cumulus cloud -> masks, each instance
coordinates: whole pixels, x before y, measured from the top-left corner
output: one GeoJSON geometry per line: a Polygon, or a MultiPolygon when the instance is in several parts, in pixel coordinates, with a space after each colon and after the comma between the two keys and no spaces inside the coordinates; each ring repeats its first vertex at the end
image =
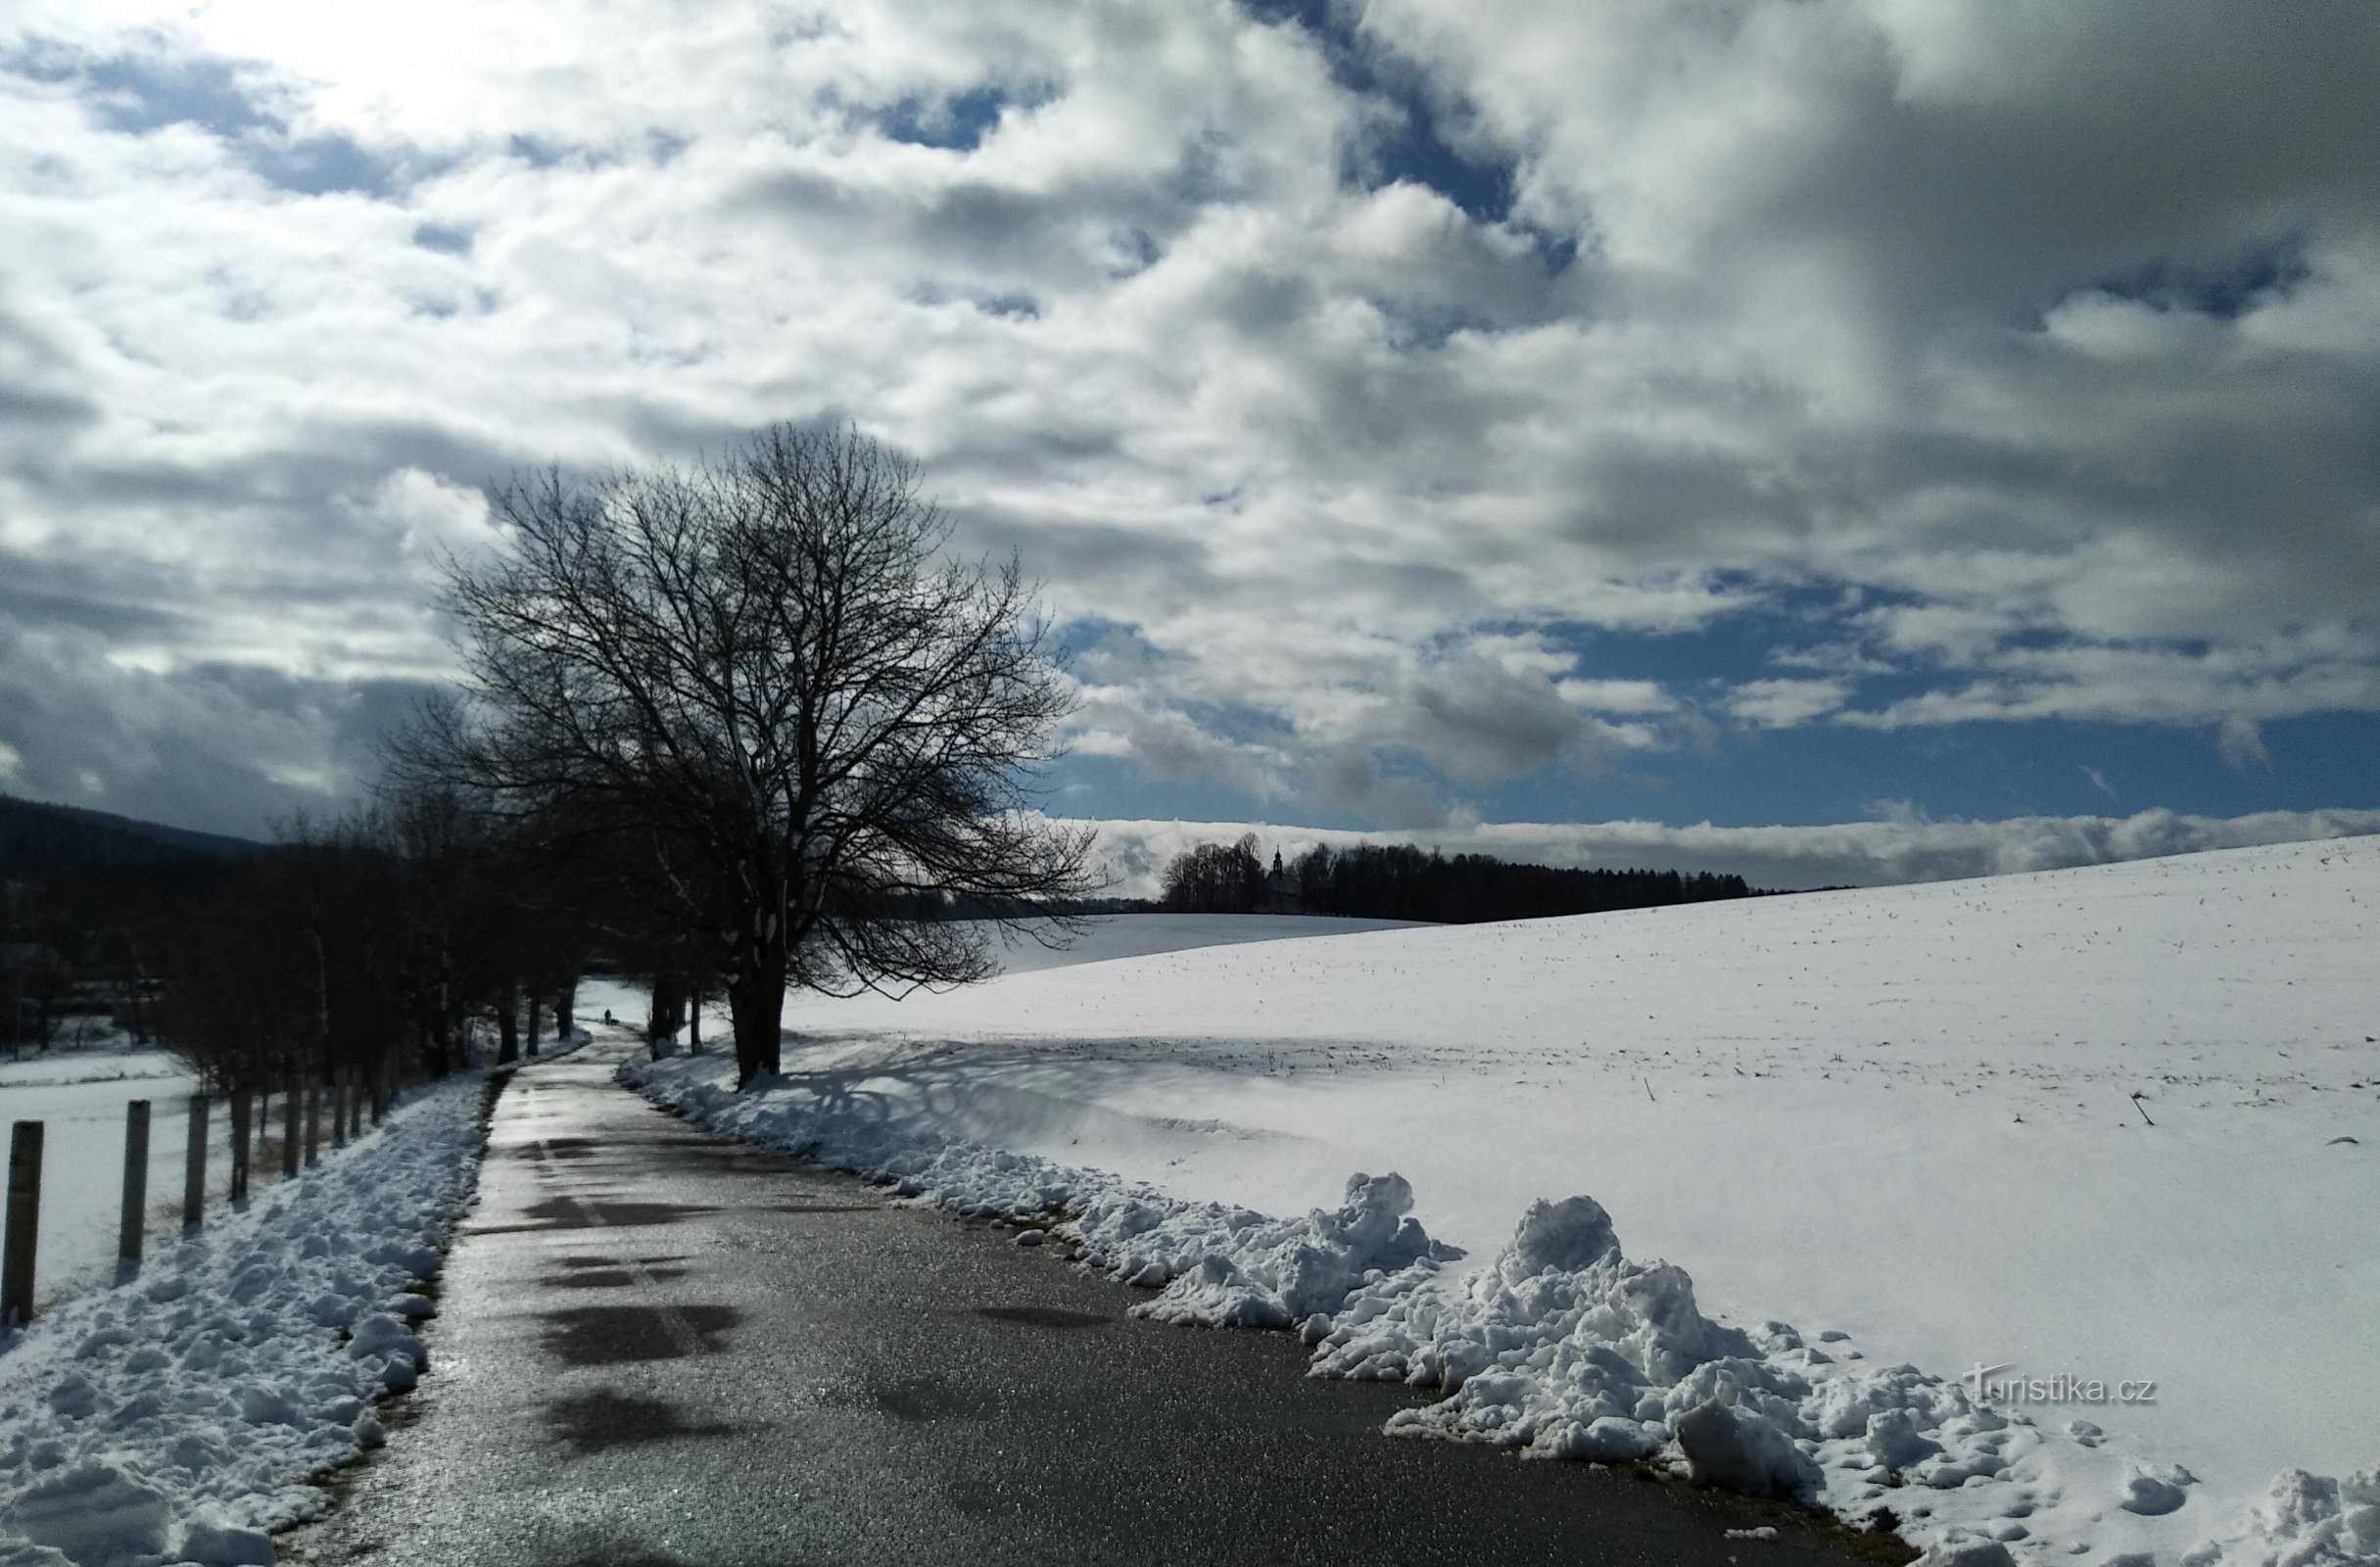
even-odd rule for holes
{"type": "Polygon", "coordinates": [[[2269,769],[2270,758],[2262,739],[2259,726],[2251,719],[2241,714],[2231,714],[2224,719],[2217,731],[2218,749],[2225,760],[2235,766],[2259,765],[2269,769]]]}
{"type": "Polygon", "coordinates": [[[1739,719],[1761,727],[1785,728],[1803,724],[1841,708],[1848,687],[1845,681],[1834,679],[1764,679],[1739,684],[1728,696],[1728,707],[1739,719]]]}
{"type": "Polygon", "coordinates": [[[184,695],[96,684],[114,750],[33,725],[0,733],[26,776],[129,788],[173,736],[219,763],[170,815],[256,815],[279,797],[240,762],[258,725],[287,777],[346,777],[344,708],[280,692],[376,689],[447,670],[427,569],[441,551],[497,547],[479,494],[524,466],[681,459],[773,419],[849,421],[919,455],[969,549],[1022,548],[1062,622],[1129,637],[1141,658],[1084,670],[1078,752],[1382,823],[1464,820],[1467,796],[1518,778],[1569,779],[1707,744],[1715,728],[1902,731],[2048,720],[2174,726],[2255,766],[2263,726],[2380,704],[2380,146],[2365,129],[2380,20],[2352,0],[2268,15],[2207,5],[1734,0],[1606,8],[1368,0],[1284,21],[1273,7],[857,0],[811,8],[470,0],[397,8],[29,0],[0,29],[0,633],[12,689],[32,690],[62,642],[184,695]],[[1597,635],[1689,638],[1788,610],[1798,621],[1766,661],[1689,679],[1598,664],[1597,635]],[[164,716],[199,693],[260,710],[198,726],[164,716]]]}

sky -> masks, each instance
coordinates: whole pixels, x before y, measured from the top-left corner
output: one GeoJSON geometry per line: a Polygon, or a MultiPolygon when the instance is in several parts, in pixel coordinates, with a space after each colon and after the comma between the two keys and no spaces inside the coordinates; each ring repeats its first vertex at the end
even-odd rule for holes
{"type": "Polygon", "coordinates": [[[1113,823],[1123,873],[1186,823],[1518,848],[1582,863],[1741,854],[1792,880],[1875,879],[2380,828],[2380,8],[2356,0],[2266,8],[2178,0],[1692,0],[1620,7],[1383,0],[755,4],[18,0],[0,20],[0,790],[247,835],[356,797],[383,734],[454,666],[435,598],[440,555],[503,548],[485,495],[524,469],[686,461],[774,421],[855,428],[915,457],[967,551],[1020,552],[1066,647],[1081,704],[1044,784],[1051,812],[1113,823]]]}

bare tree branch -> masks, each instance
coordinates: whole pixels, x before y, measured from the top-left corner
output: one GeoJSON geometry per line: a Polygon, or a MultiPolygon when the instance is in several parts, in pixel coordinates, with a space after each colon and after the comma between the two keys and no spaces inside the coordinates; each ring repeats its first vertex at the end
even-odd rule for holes
{"type": "Polygon", "coordinates": [[[553,469],[518,483],[496,500],[514,546],[498,560],[450,567],[446,603],[463,631],[464,689],[429,706],[394,757],[405,777],[467,791],[517,835],[615,872],[608,885],[712,942],[736,1019],[740,1078],[776,1069],[782,994],[788,982],[839,993],[959,983],[989,972],[984,925],[930,918],[959,899],[997,925],[1037,917],[1037,905],[1094,891],[1089,831],[1058,828],[1036,812],[1032,784],[1073,700],[1019,565],[948,559],[949,523],[921,494],[914,464],[856,432],[819,433],[780,425],[694,468],[621,471],[575,483],[553,469]]]}

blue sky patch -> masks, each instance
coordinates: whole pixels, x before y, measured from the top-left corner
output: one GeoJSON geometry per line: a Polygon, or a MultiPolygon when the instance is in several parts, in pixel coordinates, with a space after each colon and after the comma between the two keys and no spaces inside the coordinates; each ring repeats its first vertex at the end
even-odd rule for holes
{"type": "Polygon", "coordinates": [[[2102,280],[2096,287],[2103,293],[2147,304],[2161,309],[2184,309],[2224,319],[2236,319],[2269,296],[2286,294],[2311,275],[2302,244],[2294,240],[2277,242],[2237,255],[2219,263],[2189,263],[2163,258],[2134,270],[2102,280]]]}
{"type": "Polygon", "coordinates": [[[1423,186],[1443,196],[1477,222],[1500,222],[1509,215],[1515,189],[1516,164],[1458,148],[1442,121],[1442,107],[1431,103],[1418,69],[1394,57],[1353,25],[1346,13],[1326,0],[1243,0],[1250,13],[1271,24],[1298,25],[1315,40],[1340,86],[1374,104],[1381,112],[1375,133],[1347,150],[1350,160],[1347,181],[1369,190],[1402,181],[1423,186]]]}
{"type": "Polygon", "coordinates": [[[881,112],[876,122],[888,139],[912,144],[972,153],[998,122],[1003,109],[1011,100],[1008,91],[989,85],[939,98],[907,98],[881,112]]]}

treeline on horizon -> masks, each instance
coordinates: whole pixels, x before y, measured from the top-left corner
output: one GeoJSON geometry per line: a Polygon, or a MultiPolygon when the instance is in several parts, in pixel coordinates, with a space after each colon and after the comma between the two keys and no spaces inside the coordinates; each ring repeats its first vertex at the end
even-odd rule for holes
{"type": "Polygon", "coordinates": [[[1282,867],[1283,887],[1276,893],[1253,832],[1232,844],[1203,843],[1174,857],[1166,870],[1159,908],[1179,913],[1254,913],[1288,902],[1285,912],[1451,924],[1554,917],[1760,896],[1740,876],[1670,871],[1583,869],[1506,862],[1482,853],[1444,854],[1402,844],[1317,845],[1282,867]]]}

